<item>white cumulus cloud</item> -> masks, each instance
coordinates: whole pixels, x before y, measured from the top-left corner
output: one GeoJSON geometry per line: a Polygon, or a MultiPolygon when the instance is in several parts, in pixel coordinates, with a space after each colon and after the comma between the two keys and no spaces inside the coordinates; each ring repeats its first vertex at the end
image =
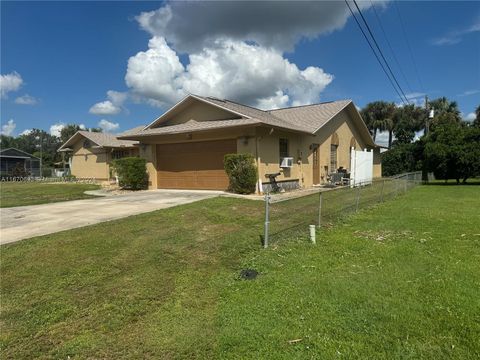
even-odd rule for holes
{"type": "Polygon", "coordinates": [[[39,102],[38,101],[35,97],[33,97],[27,94],[24,95],[16,98],[15,101],[16,104],[25,105],[35,105],[39,102]]]}
{"type": "Polygon", "coordinates": [[[32,131],[32,129],[26,129],[19,134],[21,135],[29,135],[32,131]]]}
{"type": "Polygon", "coordinates": [[[1,130],[1,134],[4,135],[8,136],[12,136],[16,127],[16,124],[13,119],[11,119],[7,121],[7,123],[2,125],[1,130]]]}
{"type": "Polygon", "coordinates": [[[49,131],[50,129],[50,135],[57,137],[60,137],[61,133],[61,131],[65,126],[66,125],[60,122],[61,123],[58,123],[51,125],[49,131]]]}
{"type": "MultiPolygon", "coordinates": [[[[159,9],[139,14],[136,19],[141,28],[152,36],[146,49],[129,58],[125,79],[133,99],[162,107],[170,106],[189,93],[230,99],[266,109],[291,105],[298,105],[319,101],[320,95],[327,85],[332,82],[333,76],[318,66],[300,68],[286,57],[284,53],[294,51],[296,44],[303,39],[312,39],[342,28],[351,16],[343,1],[279,2],[247,2],[236,1],[224,2],[193,2],[167,1],[159,9]]],[[[360,8],[365,9],[371,7],[371,2],[359,2],[360,8]]]]}
{"type": "Polygon", "coordinates": [[[125,80],[133,93],[146,99],[149,103],[159,106],[170,106],[188,93],[194,93],[206,96],[213,96],[235,100],[247,104],[264,107],[269,106],[277,107],[288,104],[299,105],[317,101],[321,92],[333,79],[333,75],[325,73],[320,67],[309,67],[302,70],[285,58],[280,51],[244,42],[223,39],[215,41],[212,46],[189,56],[189,62],[186,67],[181,63],[177,54],[162,37],[153,37],[149,42],[149,50],[138,53],[129,59],[125,80]]]}
{"type": "Polygon", "coordinates": [[[6,98],[8,93],[16,91],[22,86],[23,82],[21,75],[16,72],[11,72],[13,73],[2,75],[0,75],[0,97],[2,98],[6,98]]]}
{"type": "Polygon", "coordinates": [[[266,110],[271,110],[279,108],[285,107],[288,105],[289,101],[289,96],[283,93],[283,91],[279,90],[272,96],[264,98],[258,100],[257,103],[258,108],[266,110]]]}
{"type": "Polygon", "coordinates": [[[98,122],[98,125],[103,131],[108,132],[112,132],[118,129],[119,127],[119,123],[117,123],[111,122],[105,119],[103,119],[98,122]]]}
{"type": "Polygon", "coordinates": [[[468,113],[465,117],[464,115],[464,120],[469,122],[473,122],[476,118],[476,114],[474,112],[470,112],[472,113],[468,113]]]}
{"type": "Polygon", "coordinates": [[[90,114],[101,115],[113,115],[118,114],[121,110],[121,108],[114,105],[111,101],[107,100],[108,101],[104,101],[94,104],[89,110],[90,114]]]}
{"type": "Polygon", "coordinates": [[[112,90],[107,91],[107,98],[109,99],[95,104],[89,109],[89,112],[96,115],[115,115],[121,112],[123,107],[123,104],[127,98],[127,93],[119,92],[112,90]]]}

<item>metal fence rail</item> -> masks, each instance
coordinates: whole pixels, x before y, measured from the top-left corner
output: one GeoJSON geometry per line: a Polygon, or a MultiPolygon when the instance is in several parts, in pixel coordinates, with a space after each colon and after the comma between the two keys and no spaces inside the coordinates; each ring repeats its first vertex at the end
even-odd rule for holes
{"type": "Polygon", "coordinates": [[[422,181],[422,172],[414,172],[399,175],[391,178],[380,179],[365,183],[331,189],[320,189],[316,193],[309,195],[286,200],[272,201],[270,194],[265,194],[265,219],[263,239],[264,247],[281,239],[308,235],[309,224],[317,227],[326,226],[347,215],[381,202],[389,200],[407,192],[422,181]]]}

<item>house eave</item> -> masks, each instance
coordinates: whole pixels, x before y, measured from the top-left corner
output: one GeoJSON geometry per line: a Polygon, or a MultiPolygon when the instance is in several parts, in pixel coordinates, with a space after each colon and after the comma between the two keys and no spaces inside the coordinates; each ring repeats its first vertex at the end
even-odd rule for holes
{"type": "Polygon", "coordinates": [[[156,119],[145,127],[143,130],[147,130],[151,128],[151,127],[160,123],[161,123],[161,120],[165,118],[168,114],[170,114],[181,105],[190,99],[195,99],[204,103],[211,105],[229,112],[236,115],[249,119],[252,118],[246,115],[219,105],[212,102],[210,102],[206,99],[197,96],[193,94],[189,94],[177,103],[156,119]]]}

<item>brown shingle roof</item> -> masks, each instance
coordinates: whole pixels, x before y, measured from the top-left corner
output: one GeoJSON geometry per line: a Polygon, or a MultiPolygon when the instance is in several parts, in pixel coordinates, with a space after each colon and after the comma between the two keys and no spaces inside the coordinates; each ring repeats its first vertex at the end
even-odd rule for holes
{"type": "MultiPolygon", "coordinates": [[[[137,139],[143,136],[182,133],[246,125],[257,125],[262,124],[281,128],[294,131],[298,131],[310,134],[314,134],[337,114],[351,104],[352,100],[343,100],[316,104],[265,111],[231,101],[210,97],[204,97],[196,95],[190,95],[184,99],[168,111],[142,130],[135,133],[123,134],[119,137],[125,139],[137,139]],[[200,121],[191,120],[185,123],[176,125],[162,125],[162,120],[167,118],[166,114],[179,105],[183,104],[187,101],[193,99],[205,102],[232,112],[242,117],[241,119],[200,121]]],[[[365,136],[370,136],[364,124],[363,124],[365,136]]],[[[373,139],[369,141],[373,144],[373,139]]]]}
{"type": "Polygon", "coordinates": [[[78,131],[57,150],[60,151],[64,151],[78,141],[80,137],[84,137],[90,140],[96,144],[101,147],[132,147],[136,144],[138,144],[138,141],[135,141],[118,139],[116,135],[105,133],[99,132],[81,131],[78,131]]]}
{"type": "Polygon", "coordinates": [[[223,120],[201,121],[190,120],[184,123],[175,125],[153,128],[144,130],[138,133],[134,133],[129,135],[122,135],[123,138],[129,138],[130,135],[134,137],[138,135],[142,136],[157,135],[176,134],[180,133],[200,131],[234,127],[239,126],[262,124],[262,122],[257,119],[232,119],[230,120],[223,120]]]}
{"type": "Polygon", "coordinates": [[[125,131],[115,136],[118,136],[116,137],[123,136],[134,134],[139,132],[145,128],[145,125],[141,125],[136,127],[125,131]]]}
{"type": "Polygon", "coordinates": [[[353,101],[349,100],[340,100],[331,102],[309,105],[272,110],[269,113],[291,124],[294,124],[308,130],[309,132],[314,133],[317,131],[331,119],[353,101]]]}
{"type": "Polygon", "coordinates": [[[268,125],[280,127],[298,131],[305,131],[305,129],[294,124],[286,122],[286,121],[271,114],[267,111],[265,111],[255,108],[241,104],[228,100],[223,100],[211,97],[202,97],[197,95],[193,95],[197,98],[199,98],[205,101],[238,113],[242,114],[246,117],[251,118],[255,118],[259,120],[263,123],[268,125]]]}

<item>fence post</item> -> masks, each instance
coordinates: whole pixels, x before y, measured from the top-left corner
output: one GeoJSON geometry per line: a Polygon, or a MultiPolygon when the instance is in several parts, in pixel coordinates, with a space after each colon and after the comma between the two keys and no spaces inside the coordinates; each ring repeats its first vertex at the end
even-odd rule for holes
{"type": "Polygon", "coordinates": [[[265,214],[264,233],[264,248],[266,248],[268,247],[269,235],[269,204],[270,196],[268,192],[265,195],[265,214]]]}
{"type": "Polygon", "coordinates": [[[315,225],[309,225],[309,229],[310,239],[312,243],[312,244],[316,244],[316,232],[315,225]]]}
{"type": "Polygon", "coordinates": [[[383,202],[384,200],[384,193],[385,181],[387,180],[383,180],[381,190],[381,196],[380,194],[381,200],[379,201],[383,202]]]}
{"type": "Polygon", "coordinates": [[[319,196],[319,203],[318,220],[318,228],[322,227],[321,226],[322,207],[323,197],[323,193],[324,192],[320,191],[319,196]]]}
{"type": "Polygon", "coordinates": [[[360,195],[360,186],[357,187],[356,202],[356,210],[354,211],[358,212],[359,205],[360,195]]]}

